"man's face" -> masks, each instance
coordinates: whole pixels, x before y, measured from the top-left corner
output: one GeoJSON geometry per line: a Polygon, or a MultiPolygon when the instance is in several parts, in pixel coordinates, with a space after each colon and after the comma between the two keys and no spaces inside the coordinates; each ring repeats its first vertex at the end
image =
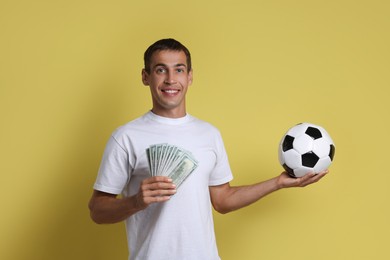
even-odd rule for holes
{"type": "Polygon", "coordinates": [[[185,97],[188,87],[192,82],[192,70],[188,71],[185,52],[177,51],[164,50],[155,52],[152,56],[150,64],[150,70],[149,74],[144,68],[142,71],[142,78],[144,85],[150,86],[151,96],[152,94],[153,107],[152,111],[159,115],[167,117],[181,117],[186,115],[185,101],[185,97]]]}

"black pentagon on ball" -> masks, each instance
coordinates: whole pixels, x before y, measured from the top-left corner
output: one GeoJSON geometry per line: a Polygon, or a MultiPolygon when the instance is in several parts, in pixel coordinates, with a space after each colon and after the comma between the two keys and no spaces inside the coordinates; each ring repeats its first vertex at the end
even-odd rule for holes
{"type": "Polygon", "coordinates": [[[313,127],[308,127],[305,133],[311,137],[315,140],[316,139],[318,139],[322,137],[321,131],[317,128],[313,127]]]}
{"type": "Polygon", "coordinates": [[[330,158],[332,162],[335,154],[335,147],[332,143],[330,146],[329,158],[330,156],[330,158]]]}
{"type": "Polygon", "coordinates": [[[282,144],[282,148],[283,152],[285,152],[291,149],[293,149],[293,142],[295,138],[291,136],[287,135],[286,135],[284,139],[282,144]]]}
{"type": "Polygon", "coordinates": [[[311,168],[315,166],[319,159],[319,158],[316,154],[312,152],[309,152],[302,155],[302,165],[307,167],[311,167],[311,168]]]}
{"type": "Polygon", "coordinates": [[[295,173],[294,175],[293,169],[292,169],[285,164],[283,164],[283,167],[287,173],[290,177],[296,178],[295,173]]]}

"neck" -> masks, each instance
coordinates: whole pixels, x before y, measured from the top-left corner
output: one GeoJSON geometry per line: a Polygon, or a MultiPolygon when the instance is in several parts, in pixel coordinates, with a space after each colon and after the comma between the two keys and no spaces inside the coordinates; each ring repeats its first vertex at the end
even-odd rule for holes
{"type": "Polygon", "coordinates": [[[185,110],[161,110],[154,108],[153,107],[151,111],[155,114],[162,117],[171,118],[181,118],[186,116],[187,114],[185,110]]]}

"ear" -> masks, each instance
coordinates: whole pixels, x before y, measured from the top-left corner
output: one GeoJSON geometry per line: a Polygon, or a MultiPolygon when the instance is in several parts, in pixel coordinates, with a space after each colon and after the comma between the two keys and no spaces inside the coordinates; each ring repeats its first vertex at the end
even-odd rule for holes
{"type": "Polygon", "coordinates": [[[149,86],[149,75],[144,68],[143,70],[142,68],[142,81],[145,86],[149,86]]]}
{"type": "Polygon", "coordinates": [[[189,85],[192,85],[193,79],[193,70],[191,69],[188,74],[188,79],[189,85]]]}

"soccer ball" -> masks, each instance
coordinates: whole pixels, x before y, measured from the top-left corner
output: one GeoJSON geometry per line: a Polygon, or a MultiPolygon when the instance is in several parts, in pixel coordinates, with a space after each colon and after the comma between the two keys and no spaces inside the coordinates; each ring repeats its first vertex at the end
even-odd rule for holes
{"type": "Polygon", "coordinates": [[[289,129],[282,139],[279,146],[279,162],[291,177],[301,177],[309,173],[319,173],[329,167],[333,160],[335,153],[335,146],[333,141],[325,129],[320,126],[308,123],[301,123],[289,129]]]}

